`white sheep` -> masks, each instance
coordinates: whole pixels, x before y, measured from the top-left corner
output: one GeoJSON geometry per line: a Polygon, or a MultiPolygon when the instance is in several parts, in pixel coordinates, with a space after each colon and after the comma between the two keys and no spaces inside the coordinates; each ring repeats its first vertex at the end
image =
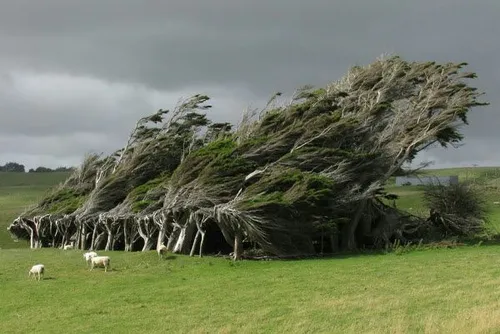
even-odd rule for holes
{"type": "Polygon", "coordinates": [[[90,271],[92,271],[95,265],[96,266],[102,266],[106,269],[105,270],[106,273],[110,265],[110,257],[106,256],[95,256],[90,258],[90,266],[91,264],[90,271]]]}
{"type": "Polygon", "coordinates": [[[157,252],[160,259],[164,257],[162,256],[165,254],[167,254],[167,247],[163,244],[162,244],[157,248],[157,252]]]}
{"type": "Polygon", "coordinates": [[[83,256],[88,266],[90,263],[90,261],[92,257],[95,257],[99,255],[96,252],[92,251],[90,252],[84,253],[83,256]]]}
{"type": "Polygon", "coordinates": [[[65,250],[69,250],[74,248],[74,241],[70,241],[72,242],[69,244],[64,245],[63,249],[65,250]]]}
{"type": "Polygon", "coordinates": [[[38,280],[41,280],[41,276],[43,276],[45,271],[45,268],[43,264],[36,264],[29,270],[28,277],[31,277],[32,273],[36,280],[38,275],[38,280]]]}

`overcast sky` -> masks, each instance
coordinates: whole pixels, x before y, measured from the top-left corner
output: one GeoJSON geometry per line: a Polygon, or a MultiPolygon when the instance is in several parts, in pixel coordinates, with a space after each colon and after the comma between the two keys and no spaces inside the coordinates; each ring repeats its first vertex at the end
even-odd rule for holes
{"type": "Polygon", "coordinates": [[[172,108],[180,97],[187,97],[195,93],[205,93],[213,98],[212,119],[237,122],[247,105],[260,106],[276,91],[288,93],[305,84],[323,85],[342,76],[350,66],[368,64],[384,53],[398,54],[410,61],[464,61],[480,76],[474,83],[486,96],[492,106],[474,109],[470,116],[470,125],[463,130],[466,135],[465,145],[458,149],[434,149],[419,156],[419,160],[434,160],[436,167],[483,165],[500,165],[500,156],[496,151],[499,135],[500,116],[496,111],[500,101],[498,90],[500,86],[499,0],[364,0],[267,0],[178,0],[174,1],[104,0],[0,0],[0,165],[8,161],[19,162],[30,168],[42,165],[50,167],[79,164],[85,152],[109,152],[122,146],[137,118],[163,108],[172,108]]]}

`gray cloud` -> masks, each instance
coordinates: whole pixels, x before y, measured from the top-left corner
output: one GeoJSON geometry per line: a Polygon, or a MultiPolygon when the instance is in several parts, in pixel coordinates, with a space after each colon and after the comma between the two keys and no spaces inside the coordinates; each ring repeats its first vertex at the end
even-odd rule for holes
{"type": "Polygon", "coordinates": [[[50,165],[60,165],[100,145],[103,151],[119,147],[137,117],[174,104],[179,97],[199,92],[213,92],[216,117],[236,120],[247,103],[262,103],[276,90],[289,91],[304,84],[323,84],[338,79],[351,65],[368,63],[383,52],[395,52],[410,60],[467,61],[478,74],[477,87],[486,92],[492,107],[474,110],[470,118],[471,125],[465,129],[467,145],[458,150],[432,150],[423,155],[448,164],[475,161],[500,160],[480,148],[488,147],[497,139],[496,126],[499,116],[492,114],[499,100],[493,90],[500,85],[500,73],[496,64],[499,52],[496,35],[500,27],[497,19],[500,3],[496,0],[469,1],[455,0],[401,2],[394,0],[334,2],[330,0],[320,1],[276,0],[271,2],[238,0],[178,1],[91,0],[87,1],[50,0],[38,1],[19,0],[2,5],[0,13],[0,137],[1,143],[9,143],[0,147],[0,161],[18,156],[53,156],[50,165]],[[45,146],[36,144],[48,139],[45,146]]]}

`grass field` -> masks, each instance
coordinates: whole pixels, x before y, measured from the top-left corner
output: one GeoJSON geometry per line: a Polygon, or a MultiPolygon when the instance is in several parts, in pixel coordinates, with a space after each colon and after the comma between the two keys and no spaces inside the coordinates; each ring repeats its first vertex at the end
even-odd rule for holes
{"type": "Polygon", "coordinates": [[[13,249],[0,251],[0,283],[2,295],[0,305],[0,327],[2,333],[26,333],[34,331],[41,333],[71,332],[84,333],[286,333],[491,333],[500,331],[500,246],[481,246],[411,252],[401,255],[366,255],[341,258],[294,261],[245,261],[234,264],[221,258],[192,258],[177,255],[160,261],[154,252],[139,253],[108,252],[112,259],[112,271],[106,273],[101,269],[87,271],[80,251],[66,251],[50,249],[28,250],[13,249]],[[28,279],[27,272],[32,265],[40,262],[46,266],[46,278],[39,282],[28,279]]]}
{"type": "MultiPolygon", "coordinates": [[[[243,261],[236,263],[221,258],[207,257],[201,259],[172,254],[167,260],[159,260],[155,252],[99,252],[111,256],[112,271],[106,273],[100,268],[90,273],[86,268],[81,251],[64,251],[56,249],[14,249],[27,244],[11,242],[5,228],[26,206],[35,202],[53,185],[64,179],[68,174],[5,174],[0,174],[0,292],[0,333],[56,333],[71,331],[79,333],[278,333],[282,332],[305,333],[496,333],[500,331],[500,245],[487,245],[383,254],[340,256],[334,258],[296,261],[243,261]],[[43,263],[47,270],[44,281],[37,282],[28,278],[27,271],[35,263],[43,263]]],[[[415,210],[422,210],[421,191],[418,187],[398,187],[390,186],[389,190],[400,194],[399,207],[415,210]]],[[[434,175],[458,174],[461,180],[481,174],[475,168],[473,173],[462,170],[432,171],[434,175]]],[[[496,185],[484,193],[490,202],[496,200],[496,185]]],[[[491,226],[497,226],[499,213],[493,206],[491,226]]],[[[488,182],[492,185],[498,181],[492,176],[488,182]]],[[[487,169],[493,176],[498,169],[487,169]]]]}

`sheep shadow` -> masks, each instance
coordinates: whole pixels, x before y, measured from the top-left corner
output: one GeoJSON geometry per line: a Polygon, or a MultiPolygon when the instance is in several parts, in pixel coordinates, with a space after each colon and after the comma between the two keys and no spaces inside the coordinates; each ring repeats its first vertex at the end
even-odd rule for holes
{"type": "Polygon", "coordinates": [[[56,280],[56,278],[51,276],[47,277],[42,277],[41,280],[56,280]]]}
{"type": "Polygon", "coordinates": [[[169,255],[165,257],[164,256],[163,260],[173,260],[177,258],[178,257],[173,255],[169,255]]]}
{"type": "Polygon", "coordinates": [[[123,270],[121,269],[113,268],[109,268],[107,271],[107,272],[103,269],[105,268],[97,268],[93,270],[89,270],[87,271],[91,273],[94,272],[105,272],[103,273],[112,272],[120,272],[123,270]]]}

